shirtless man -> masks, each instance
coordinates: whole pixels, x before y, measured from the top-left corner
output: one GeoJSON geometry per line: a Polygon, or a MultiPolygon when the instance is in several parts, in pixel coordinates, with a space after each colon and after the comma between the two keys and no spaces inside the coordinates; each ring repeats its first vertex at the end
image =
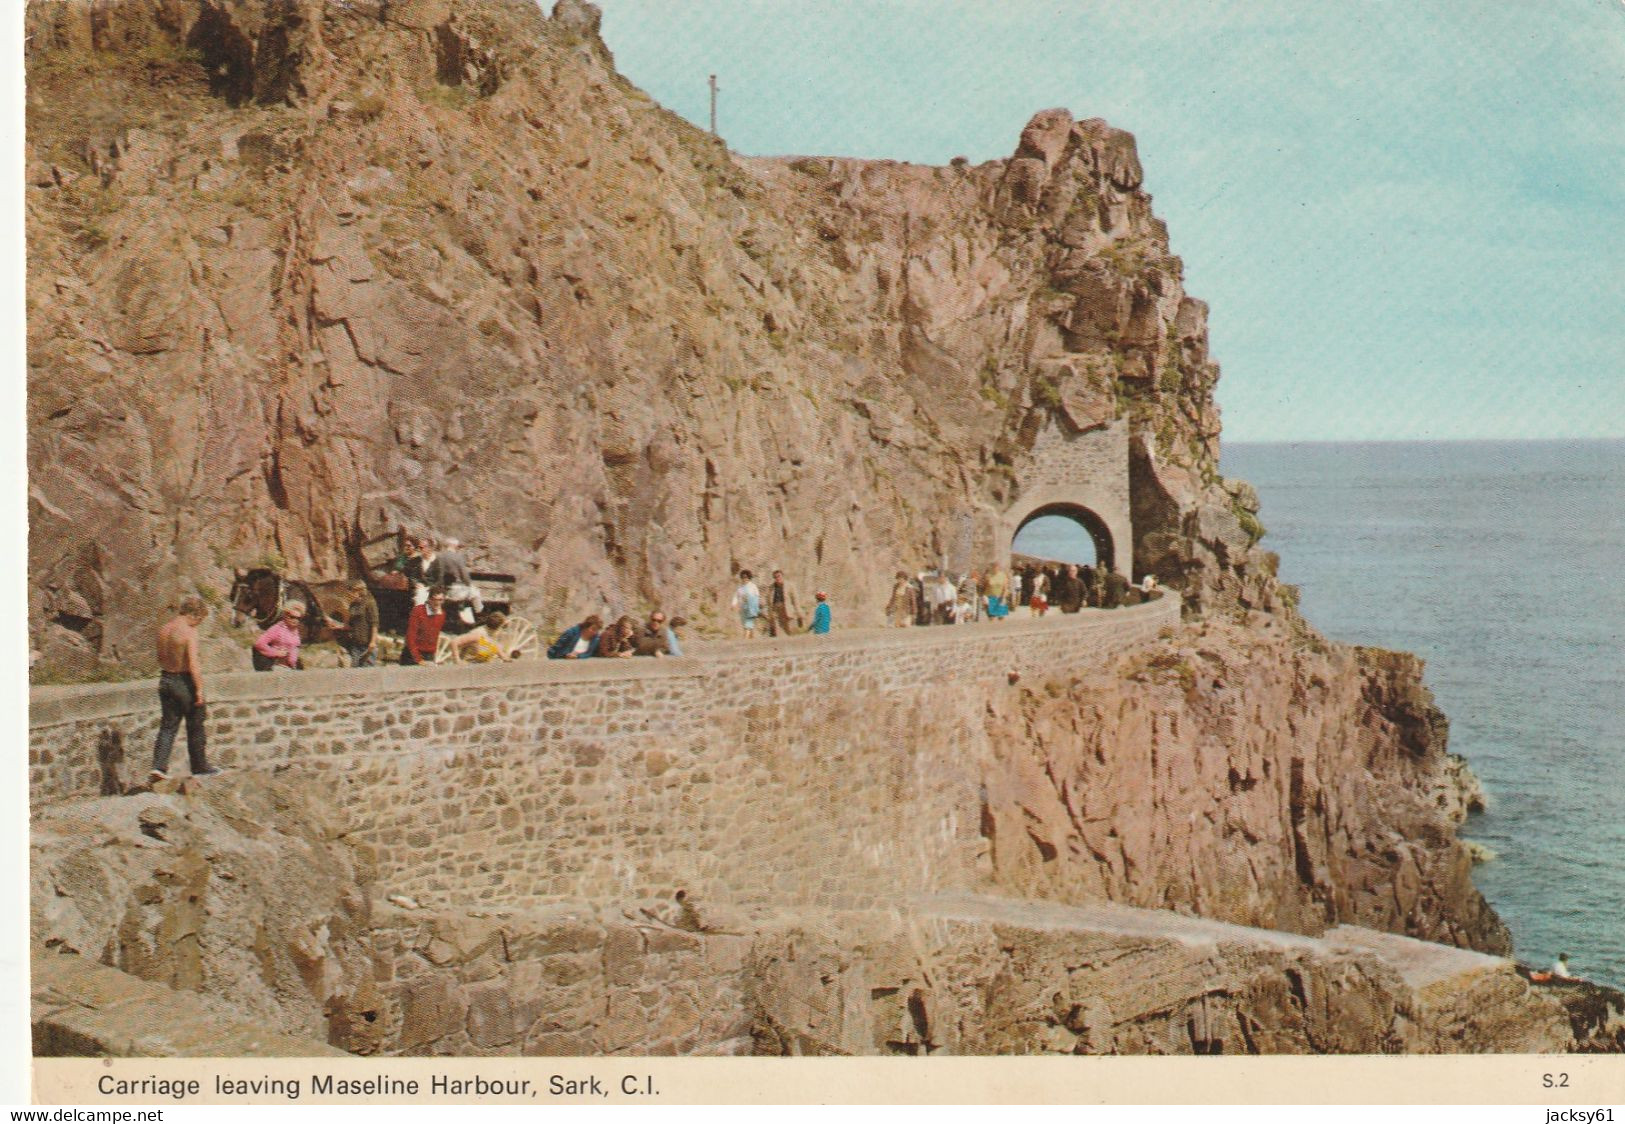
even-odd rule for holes
{"type": "Polygon", "coordinates": [[[162,715],[154,753],[154,766],[149,779],[154,782],[165,780],[175,737],[184,718],[186,726],[189,763],[192,777],[215,776],[220,770],[207,764],[205,754],[206,747],[204,686],[198,654],[197,628],[209,612],[201,598],[191,595],[181,601],[178,615],[161,627],[157,637],[157,654],[161,672],[158,690],[162,715]]]}

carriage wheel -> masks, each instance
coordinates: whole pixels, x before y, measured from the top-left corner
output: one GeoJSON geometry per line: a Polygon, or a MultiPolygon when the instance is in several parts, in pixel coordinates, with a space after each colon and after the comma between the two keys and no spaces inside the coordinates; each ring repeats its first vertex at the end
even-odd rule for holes
{"type": "Polygon", "coordinates": [[[435,664],[441,664],[453,662],[461,662],[457,659],[451,636],[441,633],[438,638],[434,658],[435,664]]]}
{"type": "Polygon", "coordinates": [[[523,617],[513,616],[508,618],[502,630],[511,658],[537,658],[540,651],[539,635],[533,623],[523,617]]]}

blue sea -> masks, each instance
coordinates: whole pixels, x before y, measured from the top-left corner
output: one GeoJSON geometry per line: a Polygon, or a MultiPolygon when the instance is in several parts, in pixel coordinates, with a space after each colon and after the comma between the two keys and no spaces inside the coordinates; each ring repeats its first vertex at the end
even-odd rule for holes
{"type": "Polygon", "coordinates": [[[1512,931],[1519,958],[1543,967],[1565,951],[1576,974],[1625,988],[1625,599],[1620,586],[1625,555],[1625,441],[1226,445],[1222,471],[1253,483],[1261,496],[1266,547],[1280,553],[1282,578],[1301,587],[1303,612],[1324,633],[1335,640],[1415,651],[1427,660],[1426,679],[1451,722],[1451,749],[1467,758],[1489,795],[1489,810],[1470,820],[1463,833],[1499,856],[1476,869],[1476,883],[1512,931]]]}

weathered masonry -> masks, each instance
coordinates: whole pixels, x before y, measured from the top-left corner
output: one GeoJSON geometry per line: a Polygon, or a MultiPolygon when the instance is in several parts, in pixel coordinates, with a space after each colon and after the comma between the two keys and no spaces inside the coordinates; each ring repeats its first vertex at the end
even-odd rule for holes
{"type": "Polygon", "coordinates": [[[1046,515],[1065,515],[1083,525],[1093,540],[1097,559],[1129,576],[1133,553],[1129,475],[1129,424],[1120,420],[1077,434],[1052,423],[1041,432],[1032,451],[1032,467],[1025,473],[1022,492],[1004,514],[997,536],[1006,559],[1016,534],[1031,520],[1046,515]]]}
{"type": "MultiPolygon", "coordinates": [[[[337,792],[351,819],[353,839],[373,851],[380,885],[434,902],[614,901],[686,890],[740,902],[765,900],[857,909],[908,892],[971,889],[986,871],[978,765],[991,753],[981,719],[990,691],[1007,690],[1010,672],[1030,677],[1090,666],[1151,640],[1179,620],[1179,598],[1167,596],[1137,607],[989,624],[715,645],[699,659],[530,663],[468,668],[344,670],[214,676],[209,682],[211,757],[225,766],[302,772],[337,792]]],[[[34,803],[96,795],[102,788],[102,756],[123,754],[125,775],[145,775],[159,710],[149,683],[34,689],[30,699],[30,783],[34,803]]]]}

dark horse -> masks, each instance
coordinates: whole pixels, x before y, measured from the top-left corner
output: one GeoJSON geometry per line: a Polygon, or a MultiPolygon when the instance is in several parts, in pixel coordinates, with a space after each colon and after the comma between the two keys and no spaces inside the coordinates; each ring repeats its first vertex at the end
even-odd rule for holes
{"type": "Polygon", "coordinates": [[[262,628],[268,628],[289,604],[298,603],[304,605],[305,613],[300,630],[302,644],[313,644],[334,638],[334,632],[327,622],[330,614],[342,620],[348,610],[350,581],[342,579],[317,582],[288,579],[265,567],[236,569],[229,597],[233,610],[233,625],[241,624],[246,617],[252,619],[262,628]]]}

